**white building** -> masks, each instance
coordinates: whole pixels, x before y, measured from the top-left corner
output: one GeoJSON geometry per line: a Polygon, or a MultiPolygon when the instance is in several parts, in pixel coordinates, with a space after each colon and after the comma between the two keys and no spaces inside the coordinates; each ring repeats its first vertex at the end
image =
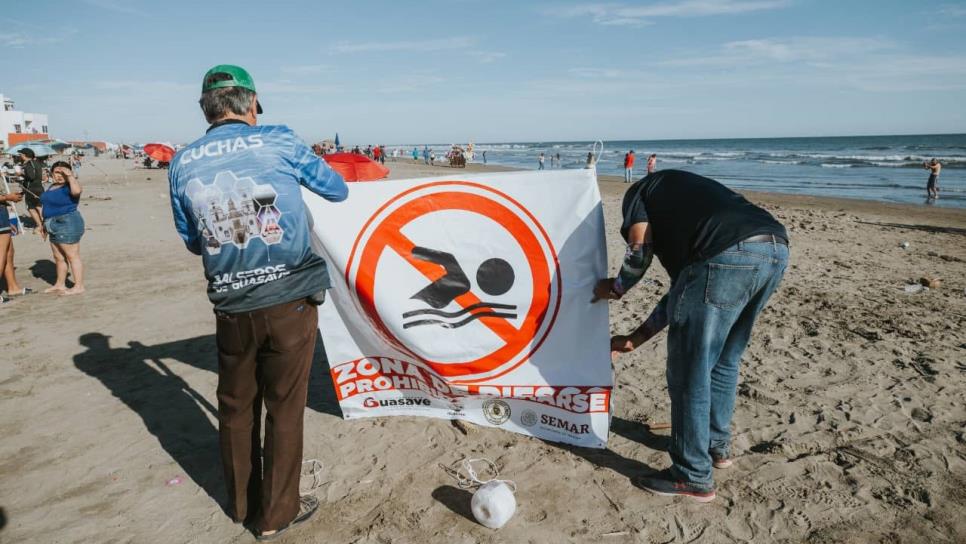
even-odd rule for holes
{"type": "Polygon", "coordinates": [[[0,93],[0,104],[2,104],[2,111],[0,111],[0,148],[7,148],[26,140],[41,137],[48,137],[48,114],[28,113],[16,110],[12,99],[0,93]]]}

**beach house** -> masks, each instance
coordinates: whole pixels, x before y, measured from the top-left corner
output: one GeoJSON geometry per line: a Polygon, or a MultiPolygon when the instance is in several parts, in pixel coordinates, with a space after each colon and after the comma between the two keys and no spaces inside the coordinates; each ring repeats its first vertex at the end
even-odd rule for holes
{"type": "Polygon", "coordinates": [[[0,148],[5,149],[23,142],[31,140],[40,140],[49,138],[48,133],[48,115],[41,113],[28,113],[16,110],[14,101],[9,97],[0,93],[0,103],[3,107],[0,111],[0,148]]]}

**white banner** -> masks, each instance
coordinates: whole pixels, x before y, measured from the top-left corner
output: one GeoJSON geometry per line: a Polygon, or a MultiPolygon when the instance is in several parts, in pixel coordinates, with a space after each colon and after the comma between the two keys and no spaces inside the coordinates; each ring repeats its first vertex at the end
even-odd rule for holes
{"type": "Polygon", "coordinates": [[[560,442],[589,447],[606,446],[612,381],[607,304],[590,304],[594,282],[607,274],[602,209],[595,173],[591,170],[565,170],[549,172],[462,173],[452,177],[351,184],[349,199],[336,205],[302,190],[311,215],[314,249],[327,260],[333,287],[319,312],[319,324],[335,388],[345,418],[402,415],[460,419],[560,442]]]}

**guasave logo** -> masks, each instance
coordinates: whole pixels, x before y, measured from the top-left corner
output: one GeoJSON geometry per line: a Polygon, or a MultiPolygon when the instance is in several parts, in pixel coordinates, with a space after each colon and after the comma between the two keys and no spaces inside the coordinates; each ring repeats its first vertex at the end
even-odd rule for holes
{"type": "Polygon", "coordinates": [[[485,418],[492,424],[497,425],[501,425],[509,419],[511,414],[511,409],[508,403],[502,400],[496,399],[485,400],[482,406],[485,418]]]}
{"type": "Polygon", "coordinates": [[[396,399],[390,399],[378,400],[372,397],[368,397],[362,402],[364,408],[395,407],[415,407],[419,406],[426,407],[430,407],[431,403],[429,399],[425,398],[411,398],[407,397],[396,399]]]}

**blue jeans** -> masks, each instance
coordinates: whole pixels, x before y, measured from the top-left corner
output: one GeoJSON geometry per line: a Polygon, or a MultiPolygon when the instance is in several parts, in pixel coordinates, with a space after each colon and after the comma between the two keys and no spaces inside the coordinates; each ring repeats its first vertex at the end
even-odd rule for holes
{"type": "Polygon", "coordinates": [[[630,183],[632,179],[633,175],[633,171],[632,168],[625,168],[625,183],[630,183]]]}
{"type": "Polygon", "coordinates": [[[667,307],[669,327],[668,339],[667,380],[671,406],[671,441],[669,452],[677,476],[699,485],[713,485],[711,451],[723,457],[729,456],[732,418],[741,356],[748,344],[755,320],[781,281],[788,262],[788,246],[771,242],[739,243],[712,258],[689,265],[681,271],[668,295],[667,307]]]}
{"type": "Polygon", "coordinates": [[[44,219],[44,227],[48,234],[50,242],[57,244],[75,244],[79,242],[85,231],[85,223],[82,216],[78,210],[74,210],[68,213],[44,219]]]}

